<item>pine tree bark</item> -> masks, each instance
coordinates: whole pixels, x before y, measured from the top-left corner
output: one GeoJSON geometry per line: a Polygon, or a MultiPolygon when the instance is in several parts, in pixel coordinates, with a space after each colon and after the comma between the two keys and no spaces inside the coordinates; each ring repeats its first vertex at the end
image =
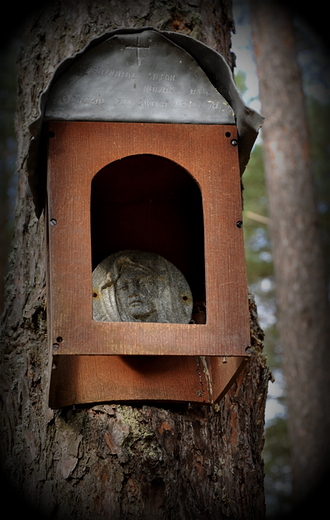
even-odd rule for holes
{"type": "Polygon", "coordinates": [[[301,76],[298,64],[292,15],[280,1],[266,2],[251,0],[251,16],[263,114],[266,118],[263,128],[264,154],[274,260],[278,316],[280,339],[283,351],[283,367],[286,380],[286,390],[289,414],[288,423],[291,444],[293,481],[295,501],[300,503],[315,492],[329,470],[329,375],[330,361],[329,357],[330,329],[326,269],[320,229],[318,221],[313,180],[312,161],[301,76]]]}
{"type": "Polygon", "coordinates": [[[57,65],[65,58],[80,50],[95,36],[120,27],[137,27],[152,26],[159,29],[180,31],[199,39],[221,52],[231,65],[230,34],[233,24],[229,3],[203,0],[186,3],[147,0],[116,2],[86,0],[76,3],[66,0],[52,3],[32,16],[27,24],[19,66],[19,103],[16,124],[19,145],[18,166],[20,171],[15,235],[7,288],[6,306],[2,322],[2,372],[1,405],[3,420],[1,427],[1,460],[6,476],[37,511],[56,519],[180,519],[260,519],[264,517],[263,472],[262,458],[264,410],[269,373],[262,352],[262,334],[258,325],[255,307],[251,297],[251,331],[253,355],[248,365],[222,401],[216,406],[169,405],[160,407],[145,405],[102,404],[55,411],[48,408],[47,391],[49,382],[45,288],[44,214],[37,219],[27,181],[26,160],[30,137],[29,125],[35,117],[40,94],[48,84],[57,65]]]}

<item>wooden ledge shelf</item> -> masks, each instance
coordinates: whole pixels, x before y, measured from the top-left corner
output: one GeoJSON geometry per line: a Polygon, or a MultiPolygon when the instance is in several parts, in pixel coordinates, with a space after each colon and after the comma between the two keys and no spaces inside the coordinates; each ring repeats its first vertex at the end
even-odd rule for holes
{"type": "Polygon", "coordinates": [[[50,396],[50,406],[55,409],[84,403],[136,401],[170,402],[215,403],[226,393],[245,365],[247,358],[237,357],[229,357],[225,359],[216,357],[203,358],[191,356],[62,356],[55,356],[52,373],[50,396]]]}

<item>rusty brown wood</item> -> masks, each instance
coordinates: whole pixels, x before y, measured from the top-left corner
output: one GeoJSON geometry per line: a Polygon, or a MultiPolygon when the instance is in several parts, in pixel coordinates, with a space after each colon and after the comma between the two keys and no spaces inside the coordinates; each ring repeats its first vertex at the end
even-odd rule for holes
{"type": "Polygon", "coordinates": [[[228,357],[224,356],[218,357],[206,357],[206,365],[209,371],[205,370],[206,374],[209,374],[211,384],[210,397],[210,402],[218,402],[227,392],[246,364],[249,358],[235,357],[228,357]]]}
{"type": "Polygon", "coordinates": [[[50,340],[56,354],[67,355],[107,355],[246,356],[245,350],[249,343],[249,320],[243,237],[243,231],[235,224],[241,220],[241,198],[237,146],[232,141],[236,139],[236,126],[122,123],[51,122],[50,129],[48,172],[49,266],[49,310],[51,327],[50,340]],[[205,270],[207,317],[206,324],[120,323],[94,322],[92,318],[92,264],[90,207],[92,179],[100,170],[114,161],[140,154],[151,154],[169,159],[187,170],[197,182],[202,192],[204,219],[205,270]]]}
{"type": "Polygon", "coordinates": [[[230,357],[225,364],[221,358],[212,358],[212,362],[205,365],[206,360],[192,356],[55,356],[52,373],[50,396],[50,407],[56,408],[83,403],[129,401],[188,402],[205,403],[216,402],[223,396],[245,363],[244,359],[240,357],[230,357]]]}

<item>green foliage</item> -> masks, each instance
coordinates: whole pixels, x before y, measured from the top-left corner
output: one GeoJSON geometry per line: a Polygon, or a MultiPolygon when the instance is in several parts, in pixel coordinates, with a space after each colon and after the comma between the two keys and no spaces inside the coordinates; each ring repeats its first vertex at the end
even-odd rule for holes
{"type": "Polygon", "coordinates": [[[326,104],[309,95],[306,99],[306,104],[310,130],[310,139],[313,163],[313,169],[315,181],[317,202],[319,217],[319,222],[321,226],[323,234],[323,241],[328,270],[328,277],[330,280],[330,137],[330,100],[326,104]]]}
{"type": "Polygon", "coordinates": [[[263,454],[265,465],[265,488],[267,512],[268,519],[275,518],[280,518],[290,511],[291,505],[291,481],[289,460],[290,454],[287,430],[287,422],[284,418],[278,417],[271,421],[266,430],[265,437],[265,448],[263,454]]]}
{"type": "Polygon", "coordinates": [[[246,249],[247,271],[249,284],[253,284],[268,276],[272,276],[273,269],[272,264],[270,240],[267,225],[257,220],[258,216],[266,218],[268,217],[266,188],[264,176],[263,157],[262,146],[258,143],[254,148],[249,163],[243,176],[244,220],[244,233],[246,249]]]}
{"type": "Polygon", "coordinates": [[[236,86],[242,97],[247,92],[248,88],[246,84],[246,73],[241,70],[238,70],[235,74],[235,80],[236,86]]]}
{"type": "Polygon", "coordinates": [[[281,370],[281,348],[276,327],[275,288],[271,247],[271,242],[267,223],[268,215],[268,204],[264,172],[262,144],[255,144],[249,163],[243,177],[244,193],[244,213],[243,211],[245,244],[248,280],[250,287],[256,298],[260,323],[265,332],[265,348],[268,364],[275,377],[275,395],[271,384],[267,407],[270,412],[276,414],[265,424],[265,444],[263,455],[265,462],[265,492],[268,518],[279,517],[289,509],[291,488],[290,459],[284,400],[284,390],[281,385],[282,381],[281,370]],[[278,410],[283,410],[282,414],[278,414],[278,410]]]}

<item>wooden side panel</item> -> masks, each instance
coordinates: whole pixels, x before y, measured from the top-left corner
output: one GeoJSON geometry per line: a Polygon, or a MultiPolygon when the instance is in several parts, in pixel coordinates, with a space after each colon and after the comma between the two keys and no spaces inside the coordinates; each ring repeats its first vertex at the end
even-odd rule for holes
{"type": "Polygon", "coordinates": [[[207,357],[206,361],[210,375],[211,385],[212,402],[217,402],[224,396],[240,373],[243,369],[249,358],[235,357],[207,357]]]}
{"type": "Polygon", "coordinates": [[[236,224],[241,218],[241,197],[237,147],[231,143],[236,137],[236,126],[156,124],[51,122],[50,126],[51,136],[49,150],[48,190],[49,198],[49,220],[53,225],[49,225],[49,250],[51,297],[49,304],[52,326],[50,341],[57,355],[105,355],[246,356],[245,350],[249,343],[249,320],[243,237],[243,232],[236,224]],[[142,154],[151,154],[169,159],[188,171],[200,187],[203,203],[206,296],[207,317],[206,324],[190,325],[150,323],[119,323],[93,322],[92,314],[91,188],[92,180],[99,171],[110,163],[127,157],[142,154]]]}

